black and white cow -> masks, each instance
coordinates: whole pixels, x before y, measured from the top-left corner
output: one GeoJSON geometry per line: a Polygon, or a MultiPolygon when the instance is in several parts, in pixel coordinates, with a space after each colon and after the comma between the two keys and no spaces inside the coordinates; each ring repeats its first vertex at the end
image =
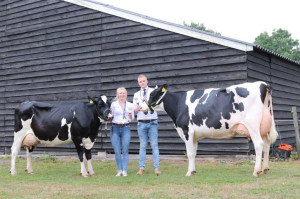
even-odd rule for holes
{"type": "Polygon", "coordinates": [[[27,173],[33,173],[31,163],[33,149],[39,144],[49,146],[64,145],[73,142],[77,150],[81,166],[81,172],[82,176],[86,177],[88,176],[83,159],[83,154],[85,154],[87,161],[89,174],[93,175],[94,173],[91,162],[91,149],[95,143],[99,127],[101,124],[101,120],[108,120],[110,112],[110,103],[104,95],[102,95],[96,100],[90,99],[90,102],[83,102],[63,104],[53,104],[41,102],[23,102],[15,110],[15,124],[14,141],[11,150],[11,169],[10,171],[12,175],[16,175],[16,169],[15,164],[17,155],[22,145],[26,148],[27,156],[27,173]]]}
{"type": "MultiPolygon", "coordinates": [[[[174,93],[167,90],[167,85],[160,86],[151,92],[148,102],[149,109],[156,106],[156,110],[164,110],[172,119],[179,135],[186,144],[187,155],[189,160],[189,165],[186,177],[196,172],[195,167],[195,158],[197,150],[198,141],[204,138],[229,139],[237,135],[241,135],[252,139],[255,147],[256,157],[256,161],[253,175],[258,176],[261,171],[261,167],[262,149],[264,153],[263,172],[266,173],[268,169],[270,143],[275,141],[278,134],[275,128],[270,91],[270,86],[264,82],[254,82],[235,85],[225,88],[213,88],[202,90],[192,90],[185,92],[174,93]]],[[[142,109],[146,110],[147,106],[142,109]]]]}

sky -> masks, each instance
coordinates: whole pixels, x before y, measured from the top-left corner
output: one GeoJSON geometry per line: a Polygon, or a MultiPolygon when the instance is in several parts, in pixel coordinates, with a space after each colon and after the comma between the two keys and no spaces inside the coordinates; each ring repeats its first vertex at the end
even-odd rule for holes
{"type": "Polygon", "coordinates": [[[256,37],[261,33],[266,31],[270,36],[273,30],[281,28],[286,30],[290,33],[292,38],[300,40],[300,0],[216,0],[95,0],[97,1],[140,14],[152,17],[158,19],[174,23],[183,25],[183,21],[189,25],[191,21],[199,24],[203,24],[208,28],[220,33],[223,36],[246,42],[253,43],[256,37]]]}

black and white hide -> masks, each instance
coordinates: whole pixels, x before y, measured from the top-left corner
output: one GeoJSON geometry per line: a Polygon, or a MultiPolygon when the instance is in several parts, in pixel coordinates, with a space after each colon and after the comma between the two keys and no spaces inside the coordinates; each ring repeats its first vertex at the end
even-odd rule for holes
{"type": "Polygon", "coordinates": [[[97,138],[99,126],[101,125],[101,121],[109,119],[110,109],[110,103],[104,95],[102,95],[96,100],[90,99],[90,102],[84,102],[60,104],[54,104],[32,101],[23,102],[15,110],[15,124],[14,141],[11,150],[11,174],[16,176],[16,169],[15,164],[17,155],[20,150],[21,146],[25,147],[27,151],[27,170],[29,174],[33,173],[31,162],[32,152],[38,144],[42,144],[48,146],[64,145],[73,142],[76,148],[79,158],[81,166],[81,172],[82,176],[87,177],[88,175],[83,159],[83,155],[84,153],[88,164],[88,171],[90,175],[94,174],[91,162],[91,150],[97,138]]]}
{"type": "MultiPolygon", "coordinates": [[[[184,92],[180,92],[176,93],[167,91],[167,85],[160,86],[151,92],[148,102],[149,109],[164,110],[172,119],[176,129],[179,135],[185,143],[189,162],[188,172],[186,174],[187,177],[196,172],[195,167],[195,158],[197,150],[198,141],[204,138],[229,139],[237,135],[241,135],[252,139],[255,148],[256,156],[256,161],[253,175],[257,176],[263,171],[265,174],[269,169],[269,155],[270,143],[275,141],[278,134],[275,128],[270,91],[270,86],[264,82],[255,82],[230,86],[226,88],[213,88],[202,90],[192,90],[184,92]],[[262,151],[264,151],[264,157],[263,168],[261,168],[262,151]]],[[[144,110],[148,109],[144,105],[144,110]]]]}

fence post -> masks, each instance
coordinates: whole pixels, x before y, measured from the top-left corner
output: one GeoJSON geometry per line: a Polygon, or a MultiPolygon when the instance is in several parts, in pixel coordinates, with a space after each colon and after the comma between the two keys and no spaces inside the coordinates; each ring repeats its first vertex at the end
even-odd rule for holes
{"type": "Polygon", "coordinates": [[[300,158],[300,145],[299,130],[298,120],[297,113],[297,109],[296,107],[292,107],[293,119],[295,131],[296,145],[298,157],[299,160],[300,158]]]}

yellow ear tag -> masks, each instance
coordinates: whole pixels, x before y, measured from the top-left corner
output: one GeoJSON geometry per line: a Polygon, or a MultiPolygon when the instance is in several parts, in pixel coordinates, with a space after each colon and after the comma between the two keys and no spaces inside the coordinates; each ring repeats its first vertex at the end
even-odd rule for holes
{"type": "Polygon", "coordinates": [[[163,86],[162,91],[162,92],[166,92],[167,91],[163,86]]]}
{"type": "Polygon", "coordinates": [[[93,104],[94,103],[93,100],[88,101],[91,103],[89,104],[93,104]]]}

